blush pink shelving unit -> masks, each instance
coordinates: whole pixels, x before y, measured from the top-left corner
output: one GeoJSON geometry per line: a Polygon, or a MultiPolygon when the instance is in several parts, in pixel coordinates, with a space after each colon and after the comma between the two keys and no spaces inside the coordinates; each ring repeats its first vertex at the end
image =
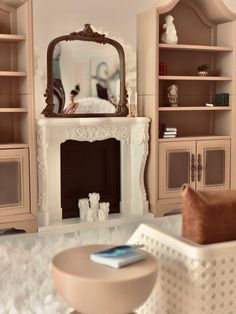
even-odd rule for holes
{"type": "Polygon", "coordinates": [[[236,85],[235,77],[236,59],[236,15],[229,11],[222,0],[160,0],[152,9],[138,16],[138,101],[139,115],[151,117],[150,138],[150,150],[146,173],[148,197],[151,211],[160,216],[171,210],[180,208],[181,204],[180,192],[182,183],[188,182],[196,190],[225,189],[236,188],[236,168],[235,164],[236,154],[236,105],[235,101],[236,85]],[[163,31],[162,26],[165,22],[165,17],[169,14],[173,15],[178,37],[178,45],[160,43],[160,36],[163,31]],[[172,83],[178,84],[179,93],[179,107],[170,107],[168,103],[167,88],[172,83]],[[229,106],[205,107],[206,103],[213,102],[216,93],[229,93],[229,106]],[[168,139],[159,138],[159,124],[177,128],[178,132],[177,137],[168,139]],[[210,70],[208,76],[204,77],[198,76],[197,67],[201,64],[210,64],[210,70]],[[159,62],[165,62],[167,66],[167,75],[159,75],[159,62]]]}
{"type": "Polygon", "coordinates": [[[32,0],[1,0],[0,3],[0,229],[13,228],[18,229],[22,229],[28,232],[37,231],[37,225],[36,218],[37,214],[36,175],[36,151],[34,117],[34,96],[33,73],[32,22],[32,0]]]}

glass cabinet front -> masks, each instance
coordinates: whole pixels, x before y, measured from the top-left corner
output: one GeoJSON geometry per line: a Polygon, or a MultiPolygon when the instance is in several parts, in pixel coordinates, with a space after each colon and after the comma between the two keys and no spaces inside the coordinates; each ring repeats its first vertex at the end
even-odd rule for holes
{"type": "Polygon", "coordinates": [[[196,146],[194,141],[187,141],[183,143],[179,142],[168,142],[160,143],[159,169],[159,194],[160,198],[180,197],[181,186],[185,183],[190,184],[195,189],[195,172],[194,159],[196,146]]]}
{"type": "Polygon", "coordinates": [[[18,205],[21,203],[21,166],[19,161],[6,161],[2,161],[1,159],[0,164],[0,207],[2,207],[18,205]]]}
{"type": "Polygon", "coordinates": [[[229,189],[229,176],[230,162],[230,140],[224,139],[226,140],[206,141],[198,141],[197,145],[198,161],[198,166],[197,164],[198,172],[197,189],[229,189]]]}
{"type": "Polygon", "coordinates": [[[168,154],[168,159],[167,157],[168,163],[167,167],[168,171],[168,181],[167,188],[170,189],[179,189],[185,183],[190,183],[190,175],[189,177],[190,169],[190,156],[189,152],[177,151],[169,151],[168,154]]]}
{"type": "Polygon", "coordinates": [[[27,213],[30,211],[29,200],[29,170],[28,153],[28,149],[5,149],[0,151],[0,216],[27,213]]]}

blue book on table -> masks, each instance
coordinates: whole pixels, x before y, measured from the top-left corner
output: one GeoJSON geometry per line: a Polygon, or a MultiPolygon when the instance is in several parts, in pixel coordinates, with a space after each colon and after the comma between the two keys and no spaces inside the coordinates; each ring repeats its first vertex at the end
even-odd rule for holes
{"type": "Polygon", "coordinates": [[[105,250],[97,252],[95,252],[90,255],[90,259],[95,262],[109,266],[114,268],[118,268],[137,262],[142,260],[146,258],[146,253],[138,248],[137,246],[127,245],[121,245],[123,246],[118,246],[105,250]]]}

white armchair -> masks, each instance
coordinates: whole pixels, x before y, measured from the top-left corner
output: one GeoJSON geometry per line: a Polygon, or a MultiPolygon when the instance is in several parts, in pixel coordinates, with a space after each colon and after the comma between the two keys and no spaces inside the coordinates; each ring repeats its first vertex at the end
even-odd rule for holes
{"type": "Polygon", "coordinates": [[[151,295],[147,301],[137,312],[143,314],[224,314],[236,314],[236,241],[227,242],[202,246],[186,240],[181,237],[181,215],[178,215],[175,225],[178,229],[175,234],[164,230],[155,224],[146,225],[141,224],[131,237],[128,243],[133,244],[143,244],[147,251],[155,255],[158,261],[158,272],[156,285],[151,295]]]}

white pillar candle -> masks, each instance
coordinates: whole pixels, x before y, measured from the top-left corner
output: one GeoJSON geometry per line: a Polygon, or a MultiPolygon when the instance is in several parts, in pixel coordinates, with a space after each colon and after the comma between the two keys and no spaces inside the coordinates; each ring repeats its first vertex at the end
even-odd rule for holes
{"type": "Polygon", "coordinates": [[[99,210],[98,213],[98,220],[101,221],[105,221],[108,217],[108,213],[101,210],[99,210]]]}
{"type": "Polygon", "coordinates": [[[110,207],[110,203],[108,202],[101,202],[99,205],[99,210],[103,211],[107,213],[109,213],[110,207]]]}
{"type": "Polygon", "coordinates": [[[93,222],[98,220],[98,210],[97,210],[90,208],[89,208],[87,212],[87,221],[89,222],[93,222]]]}
{"type": "Polygon", "coordinates": [[[99,209],[99,205],[100,195],[99,193],[89,193],[89,196],[90,208],[97,210],[99,209]]]}
{"type": "Polygon", "coordinates": [[[103,221],[107,219],[108,218],[108,214],[110,209],[110,203],[108,202],[102,202],[99,204],[98,219],[99,221],[103,221]]]}
{"type": "Polygon", "coordinates": [[[82,220],[86,220],[87,218],[87,211],[89,208],[89,202],[88,198],[83,198],[78,200],[78,204],[80,215],[80,219],[82,220]]]}

